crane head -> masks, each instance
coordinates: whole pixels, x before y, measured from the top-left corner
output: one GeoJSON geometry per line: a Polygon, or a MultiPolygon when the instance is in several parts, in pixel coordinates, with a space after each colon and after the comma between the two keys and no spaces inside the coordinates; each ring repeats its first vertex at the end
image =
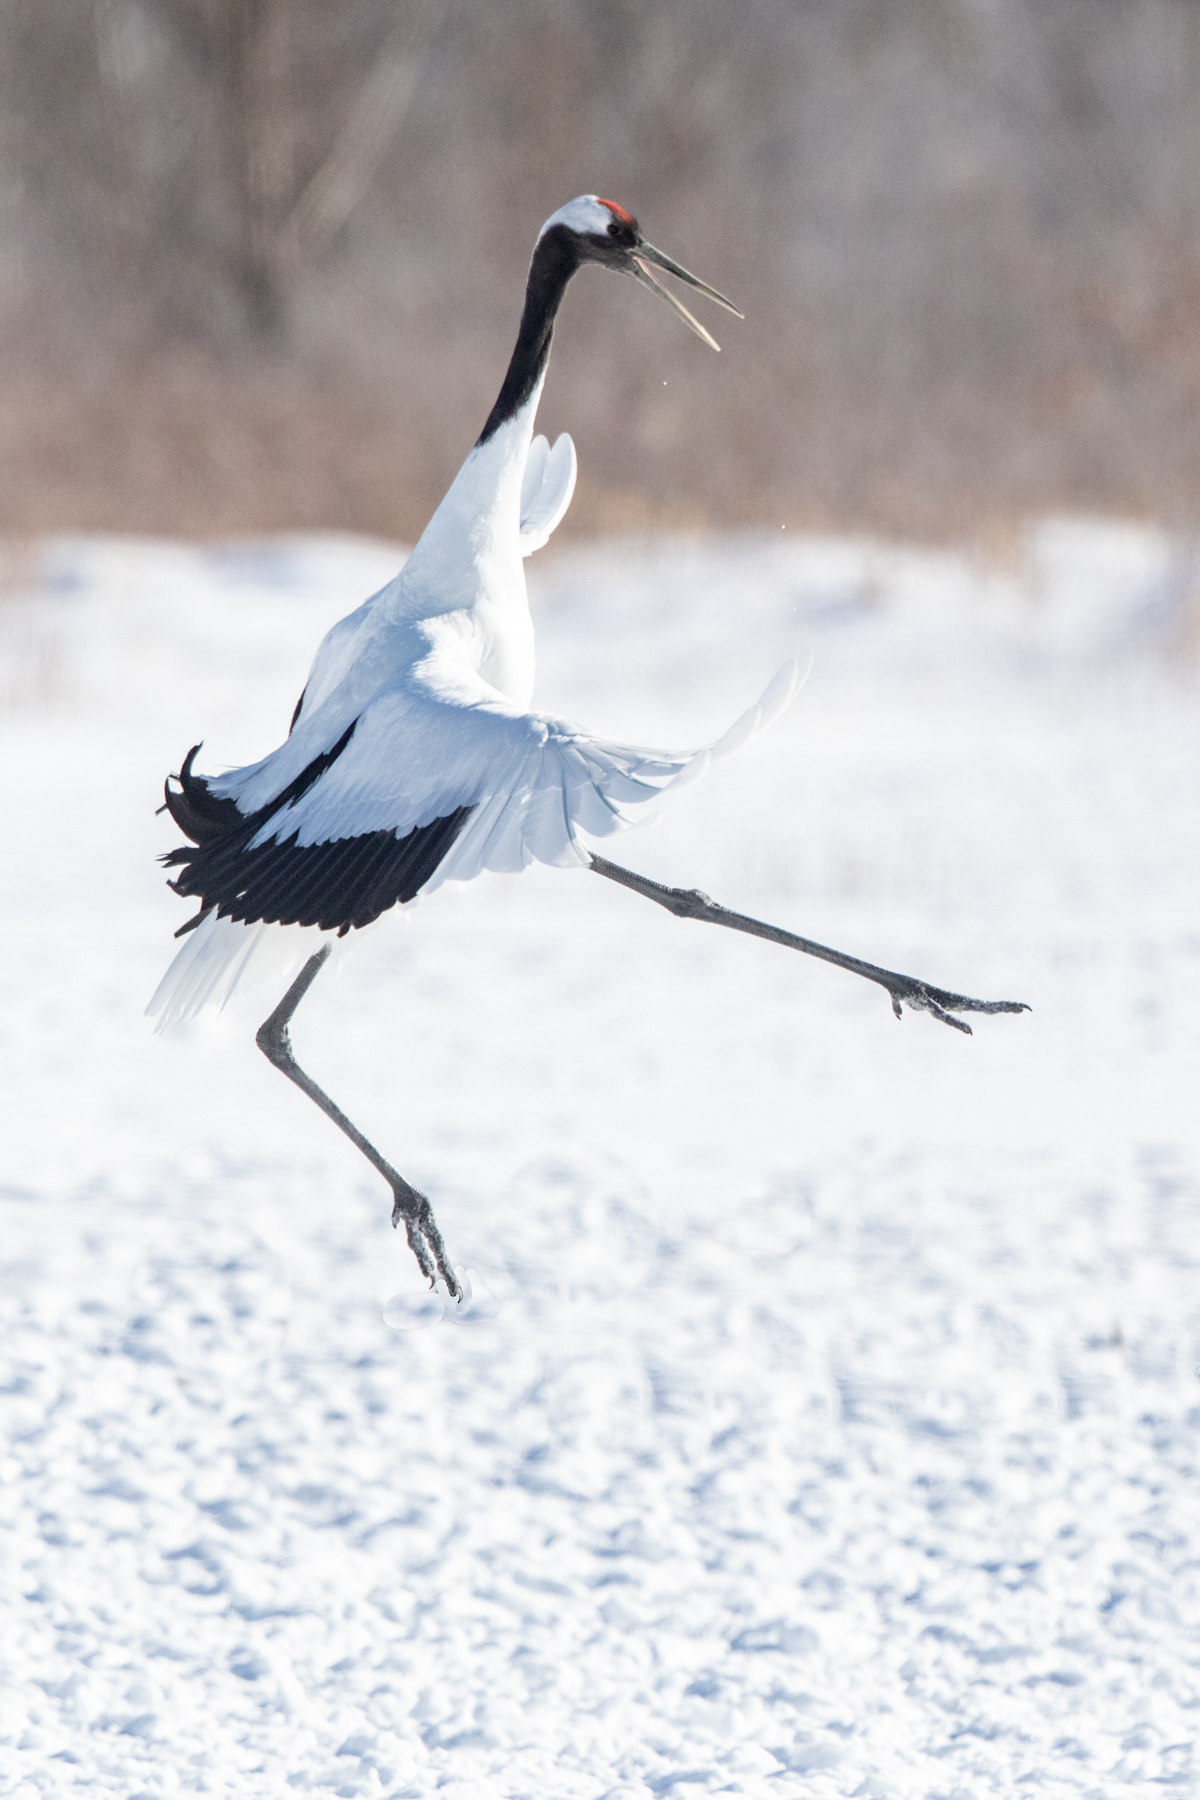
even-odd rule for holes
{"type": "Polygon", "coordinates": [[[714,350],[721,348],[712,336],[652,271],[660,268],[741,319],[744,315],[731,301],[650,244],[642,236],[636,219],[617,202],[588,194],[565,205],[547,220],[539,236],[539,243],[551,230],[568,234],[579,262],[591,261],[618,272],[631,275],[671,307],[682,322],[714,350]]]}

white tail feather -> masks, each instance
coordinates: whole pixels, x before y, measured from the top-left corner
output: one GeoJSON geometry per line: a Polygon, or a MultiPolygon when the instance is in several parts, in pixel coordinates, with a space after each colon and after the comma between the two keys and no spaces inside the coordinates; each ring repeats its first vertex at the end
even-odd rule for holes
{"type": "Polygon", "coordinates": [[[274,977],[286,977],[326,943],[338,946],[338,938],[317,928],[259,923],[248,925],[214,914],[190,934],[165,973],[145,1012],[157,1018],[156,1031],[172,1031],[210,1007],[222,1008],[235,992],[244,991],[274,977]]]}

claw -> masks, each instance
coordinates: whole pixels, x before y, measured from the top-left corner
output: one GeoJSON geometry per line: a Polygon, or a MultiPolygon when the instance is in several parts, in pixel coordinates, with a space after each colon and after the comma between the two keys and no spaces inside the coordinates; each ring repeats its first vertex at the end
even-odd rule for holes
{"type": "Polygon", "coordinates": [[[912,1011],[928,1011],[941,1022],[968,1035],[973,1035],[971,1027],[953,1014],[960,1011],[988,1013],[1018,1013],[1032,1010],[1026,1003],[1008,1002],[986,1002],[936,989],[931,989],[917,982],[906,983],[901,987],[889,987],[893,1010],[897,1018],[902,1017],[902,1002],[906,1002],[912,1011]]]}
{"type": "Polygon", "coordinates": [[[437,1253],[440,1246],[440,1240],[432,1245],[435,1254],[431,1257],[428,1236],[419,1217],[422,1201],[436,1240],[437,1234],[427,1202],[414,1189],[397,1187],[393,1189],[394,1201],[391,1218],[393,1229],[398,1228],[400,1221],[404,1220],[407,1242],[423,1275],[433,1288],[440,1271],[441,1258],[437,1253]],[[439,1266],[435,1270],[435,1258],[439,1266]]]}
{"type": "Polygon", "coordinates": [[[973,1035],[972,1028],[964,1021],[960,1020],[931,1001],[928,1008],[935,1018],[967,1035],[973,1035]]]}

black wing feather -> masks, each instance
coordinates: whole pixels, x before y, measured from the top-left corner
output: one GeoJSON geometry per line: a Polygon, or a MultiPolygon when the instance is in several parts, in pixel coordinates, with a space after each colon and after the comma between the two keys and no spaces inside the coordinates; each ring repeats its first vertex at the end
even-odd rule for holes
{"type": "Polygon", "coordinates": [[[310,846],[299,846],[296,831],[287,839],[250,847],[265,823],[311,787],[342,753],[353,736],[357,719],[329,751],[321,753],[269,805],[245,816],[232,800],[211,795],[206,779],[191,772],[198,745],[189,753],[179,774],[180,791],[165,790],[171,817],[193,842],[160,859],[181,872],[169,885],[181,895],[199,897],[202,910],[175,934],[191,931],[216,908],[218,915],[249,923],[261,921],[336,929],[340,935],[370,923],[393,906],[412,900],[446,855],[474,809],[468,804],[401,837],[386,829],[310,846]]]}

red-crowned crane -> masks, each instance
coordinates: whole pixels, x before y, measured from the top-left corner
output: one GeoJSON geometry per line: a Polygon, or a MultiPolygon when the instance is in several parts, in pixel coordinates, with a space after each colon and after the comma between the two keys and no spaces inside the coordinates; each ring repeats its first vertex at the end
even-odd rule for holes
{"type": "Polygon", "coordinates": [[[447,881],[524,868],[533,861],[584,866],[683,917],[727,926],[834,963],[886,988],[898,1017],[903,1003],[967,1032],[956,1012],[1021,1012],[1020,1003],[977,1001],[886,970],[728,910],[698,891],[667,888],[608,862],[583,844],[630,823],[625,810],[697,776],[781,714],[799,685],[795,663],[785,664],[759,701],[719,742],[699,751],[658,753],[599,738],[561,719],[531,711],[535,647],[521,559],[545,543],[571,502],[576,470],[573,444],[564,434],[551,449],[532,433],[557,313],[570,279],[588,263],[631,276],[659,296],[714,350],[719,346],[653,272],[658,268],[741,318],[733,304],[645,241],[633,216],[612,201],[583,195],[551,215],[535,242],[516,347],[484,429],[406,564],[390,584],[331,629],[320,646],[284,743],[257,763],[212,777],[195,774],[190,750],[165,805],[190,844],[162,859],[176,870],[175,891],[199,900],[199,910],[176,935],[187,937],[149,1005],[163,1025],[189,1018],[254,981],[304,966],[256,1037],[263,1053],[331,1118],[387,1180],[421,1271],[457,1297],[461,1292],[427,1199],[387,1162],[295,1061],[288,1029],[295,1010],[339,940],[447,881]]]}

